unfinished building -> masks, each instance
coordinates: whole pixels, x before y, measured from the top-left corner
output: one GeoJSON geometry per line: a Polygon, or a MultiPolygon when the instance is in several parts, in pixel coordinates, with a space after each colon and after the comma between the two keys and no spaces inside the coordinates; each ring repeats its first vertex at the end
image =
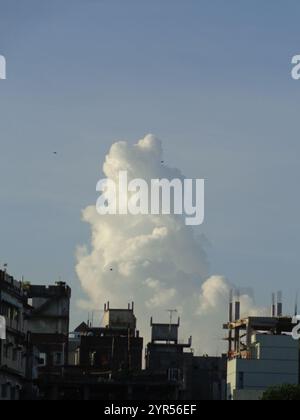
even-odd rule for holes
{"type": "Polygon", "coordinates": [[[254,317],[240,318],[240,301],[231,299],[229,307],[229,322],[223,326],[228,332],[226,339],[228,343],[227,388],[227,399],[232,400],[257,400],[261,398],[264,392],[268,387],[286,384],[299,384],[299,342],[291,337],[291,333],[294,327],[291,317],[284,317],[280,292],[276,305],[274,295],[270,317],[254,317]]]}

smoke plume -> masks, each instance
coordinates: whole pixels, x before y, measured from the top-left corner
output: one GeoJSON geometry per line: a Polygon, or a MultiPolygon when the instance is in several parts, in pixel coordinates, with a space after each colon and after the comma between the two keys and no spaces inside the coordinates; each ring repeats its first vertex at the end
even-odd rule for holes
{"type": "MultiPolygon", "coordinates": [[[[183,216],[148,216],[112,215],[101,216],[97,213],[95,204],[83,210],[83,221],[89,224],[91,229],[91,245],[78,247],[76,271],[87,299],[78,302],[82,309],[101,309],[104,302],[109,300],[112,307],[126,308],[128,302],[134,301],[138,320],[138,326],[143,336],[148,340],[150,329],[150,317],[154,315],[154,321],[169,321],[168,309],[177,309],[182,321],[181,335],[184,340],[193,335],[193,347],[197,353],[214,353],[222,351],[222,324],[227,318],[227,306],[231,285],[221,276],[209,276],[209,267],[204,245],[206,240],[194,229],[185,225],[183,216]]],[[[114,143],[104,161],[103,170],[106,177],[118,182],[118,173],[127,169],[129,179],[141,178],[149,181],[154,178],[162,178],[171,179],[184,177],[180,170],[168,167],[164,163],[162,143],[152,135],[148,135],[133,146],[125,142],[114,143]]],[[[250,313],[258,313],[250,296],[244,294],[241,298],[243,308],[250,313]]]]}

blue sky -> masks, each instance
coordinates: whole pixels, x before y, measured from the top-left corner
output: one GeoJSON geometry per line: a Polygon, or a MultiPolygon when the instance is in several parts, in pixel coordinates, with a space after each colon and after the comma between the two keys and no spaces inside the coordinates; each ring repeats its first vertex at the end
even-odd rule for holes
{"type": "MultiPolygon", "coordinates": [[[[297,0],[278,1],[202,0],[26,0],[0,0],[0,51],[7,59],[7,81],[0,81],[0,139],[1,151],[0,180],[1,231],[0,263],[9,262],[10,273],[37,283],[50,283],[61,277],[72,285],[74,301],[82,295],[74,270],[76,245],[89,242],[89,228],[81,222],[81,210],[97,200],[95,186],[101,175],[102,160],[114,140],[126,139],[133,142],[151,131],[164,141],[166,164],[178,167],[189,177],[205,177],[207,181],[205,224],[198,230],[207,236],[209,243],[208,253],[212,274],[223,274],[237,285],[254,288],[258,303],[268,303],[272,290],[283,289],[286,302],[292,307],[294,294],[299,287],[300,201],[298,194],[299,166],[299,129],[300,83],[291,79],[291,57],[300,53],[300,34],[299,27],[300,5],[297,0]]],[[[86,315],[77,311],[74,304],[73,317],[77,320],[86,315]]]]}

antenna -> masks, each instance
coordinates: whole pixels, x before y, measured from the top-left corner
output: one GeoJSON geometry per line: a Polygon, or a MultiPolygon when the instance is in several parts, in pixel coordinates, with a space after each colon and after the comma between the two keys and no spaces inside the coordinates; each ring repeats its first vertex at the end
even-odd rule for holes
{"type": "Polygon", "coordinates": [[[166,311],[170,313],[170,321],[169,326],[170,324],[170,329],[171,331],[171,327],[173,319],[173,314],[178,313],[177,309],[170,309],[166,311]]]}
{"type": "MultiPolygon", "coordinates": [[[[171,338],[172,327],[173,315],[174,314],[178,312],[177,309],[170,309],[166,311],[170,313],[169,328],[169,339],[171,338]]],[[[167,341],[169,342],[171,341],[167,341]]]]}
{"type": "Polygon", "coordinates": [[[298,292],[296,293],[295,302],[295,311],[294,315],[297,316],[298,314],[298,292]]]}

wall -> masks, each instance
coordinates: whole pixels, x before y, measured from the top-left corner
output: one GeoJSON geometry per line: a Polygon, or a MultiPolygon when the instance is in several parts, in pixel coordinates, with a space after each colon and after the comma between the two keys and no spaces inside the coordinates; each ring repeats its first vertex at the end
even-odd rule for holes
{"type": "Polygon", "coordinates": [[[285,384],[298,384],[299,380],[299,343],[288,336],[270,336],[256,335],[252,340],[252,357],[256,357],[249,360],[245,359],[236,359],[228,361],[227,382],[227,391],[228,399],[236,398],[240,398],[239,395],[245,396],[245,392],[240,393],[236,391],[253,391],[253,396],[256,392],[259,394],[269,387],[285,384]]]}

